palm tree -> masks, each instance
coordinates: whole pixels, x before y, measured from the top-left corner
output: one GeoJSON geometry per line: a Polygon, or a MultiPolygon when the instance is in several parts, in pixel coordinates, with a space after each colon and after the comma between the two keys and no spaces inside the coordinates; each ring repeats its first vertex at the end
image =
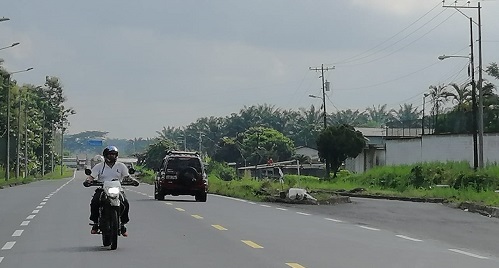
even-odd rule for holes
{"type": "Polygon", "coordinates": [[[441,85],[435,86],[431,85],[430,87],[429,85],[430,92],[429,92],[431,100],[433,104],[432,111],[433,116],[434,114],[435,129],[437,128],[438,120],[438,116],[440,111],[444,104],[450,96],[448,91],[447,90],[445,85],[441,85]]]}
{"type": "Polygon", "coordinates": [[[363,112],[359,112],[359,110],[354,111],[350,109],[346,109],[348,110],[337,111],[339,112],[333,114],[332,117],[332,123],[335,124],[341,125],[342,124],[346,124],[352,126],[361,126],[366,124],[368,120],[368,116],[363,112]]]}
{"type": "Polygon", "coordinates": [[[421,125],[419,124],[420,112],[418,111],[418,107],[413,107],[413,104],[405,104],[402,106],[401,104],[399,110],[392,109],[391,114],[392,112],[392,121],[388,124],[392,127],[398,127],[409,128],[418,127],[421,125]]]}
{"type": "Polygon", "coordinates": [[[384,125],[389,121],[391,117],[390,112],[386,110],[387,106],[387,104],[383,104],[385,105],[378,105],[376,108],[373,104],[373,108],[368,107],[366,110],[368,114],[370,122],[369,122],[371,126],[380,127],[384,125]]]}
{"type": "Polygon", "coordinates": [[[461,86],[455,83],[450,83],[449,85],[454,92],[450,92],[452,91],[447,92],[447,96],[451,99],[451,102],[455,103],[455,110],[460,111],[462,111],[465,107],[470,101],[471,95],[471,91],[469,86],[471,86],[471,83],[466,83],[461,85],[461,86]]]}

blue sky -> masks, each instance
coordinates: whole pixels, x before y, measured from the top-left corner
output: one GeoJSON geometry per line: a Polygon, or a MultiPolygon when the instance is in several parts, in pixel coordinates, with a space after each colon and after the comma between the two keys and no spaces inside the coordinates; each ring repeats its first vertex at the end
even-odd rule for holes
{"type": "MultiPolygon", "coordinates": [[[[438,55],[469,55],[469,22],[465,15],[477,18],[477,9],[462,9],[463,15],[452,8],[442,8],[442,0],[319,0],[309,1],[287,0],[258,0],[250,1],[228,0],[67,1],[61,0],[30,1],[26,0],[7,0],[2,2],[0,16],[11,20],[0,23],[0,48],[20,41],[20,46],[0,51],[5,67],[10,71],[34,67],[32,71],[14,76],[19,83],[43,84],[46,75],[60,77],[69,105],[78,113],[71,117],[70,133],[92,130],[108,131],[111,138],[153,137],[165,126],[184,126],[204,116],[227,116],[247,106],[262,104],[288,109],[321,105],[321,100],[310,98],[309,94],[319,95],[321,91],[320,75],[308,68],[323,65],[336,68],[325,73],[325,78],[331,82],[332,91],[328,93],[327,110],[360,109],[385,104],[394,109],[407,102],[421,107],[423,93],[432,85],[465,82],[467,59],[456,58],[439,61],[438,55]]],[[[481,1],[484,66],[492,62],[499,62],[499,0],[481,1]]],[[[466,1],[457,1],[462,6],[466,1]]],[[[471,1],[473,7],[478,1],[471,1]]]]}

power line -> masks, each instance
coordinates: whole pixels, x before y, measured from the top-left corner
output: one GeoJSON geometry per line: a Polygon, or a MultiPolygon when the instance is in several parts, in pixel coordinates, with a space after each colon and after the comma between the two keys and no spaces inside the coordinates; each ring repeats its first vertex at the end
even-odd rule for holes
{"type": "MultiPolygon", "coordinates": [[[[357,61],[354,59],[365,54],[381,46],[394,38],[415,24],[422,19],[439,6],[441,6],[439,2],[437,5],[432,8],[427,12],[409,25],[379,44],[365,51],[353,56],[349,58],[347,58],[336,63],[334,64],[343,64],[355,61],[357,61]]],[[[441,14],[442,12],[438,13],[441,14]]]]}

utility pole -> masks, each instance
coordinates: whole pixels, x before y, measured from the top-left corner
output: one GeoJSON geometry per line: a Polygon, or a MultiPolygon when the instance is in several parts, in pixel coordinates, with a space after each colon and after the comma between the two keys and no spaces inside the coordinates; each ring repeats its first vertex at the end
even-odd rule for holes
{"type": "Polygon", "coordinates": [[[323,119],[324,129],[328,128],[327,127],[327,118],[326,103],[325,86],[324,71],[332,70],[336,68],[334,67],[324,67],[324,63],[323,65],[322,63],[320,68],[315,68],[309,67],[310,70],[317,71],[321,71],[322,87],[322,96],[324,113],[323,114],[323,119]]]}
{"type": "MultiPolygon", "coordinates": [[[[320,70],[321,71],[322,87],[322,91],[323,111],[324,109],[323,118],[324,130],[326,130],[327,126],[327,121],[326,102],[325,86],[324,71],[335,69],[335,67],[328,67],[324,68],[324,63],[323,65],[322,63],[320,68],[315,68],[309,67],[309,70],[319,71],[320,70]]],[[[326,178],[329,178],[330,169],[328,160],[326,157],[325,161],[326,167],[326,178]]]]}
{"type": "Polygon", "coordinates": [[[478,69],[479,73],[478,82],[477,89],[478,87],[478,164],[479,168],[484,168],[483,150],[484,146],[483,141],[484,128],[483,109],[484,109],[483,102],[483,78],[482,74],[483,70],[482,51],[482,46],[481,23],[481,5],[479,1],[477,6],[473,6],[469,5],[469,1],[467,1],[467,5],[458,6],[455,0],[453,5],[445,5],[445,0],[443,0],[443,7],[448,8],[453,8],[457,10],[462,14],[473,22],[473,20],[469,17],[460,11],[459,9],[478,9],[478,21],[479,22],[475,23],[478,27],[479,64],[478,69]]]}

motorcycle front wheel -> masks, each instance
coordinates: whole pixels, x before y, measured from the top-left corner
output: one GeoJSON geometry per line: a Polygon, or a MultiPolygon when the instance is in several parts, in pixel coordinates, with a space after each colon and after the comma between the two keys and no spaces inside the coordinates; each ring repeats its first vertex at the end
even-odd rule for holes
{"type": "Polygon", "coordinates": [[[118,214],[119,207],[113,207],[113,208],[110,212],[110,234],[111,250],[115,250],[117,249],[118,241],[118,236],[120,227],[119,220],[119,212],[118,214]]]}

